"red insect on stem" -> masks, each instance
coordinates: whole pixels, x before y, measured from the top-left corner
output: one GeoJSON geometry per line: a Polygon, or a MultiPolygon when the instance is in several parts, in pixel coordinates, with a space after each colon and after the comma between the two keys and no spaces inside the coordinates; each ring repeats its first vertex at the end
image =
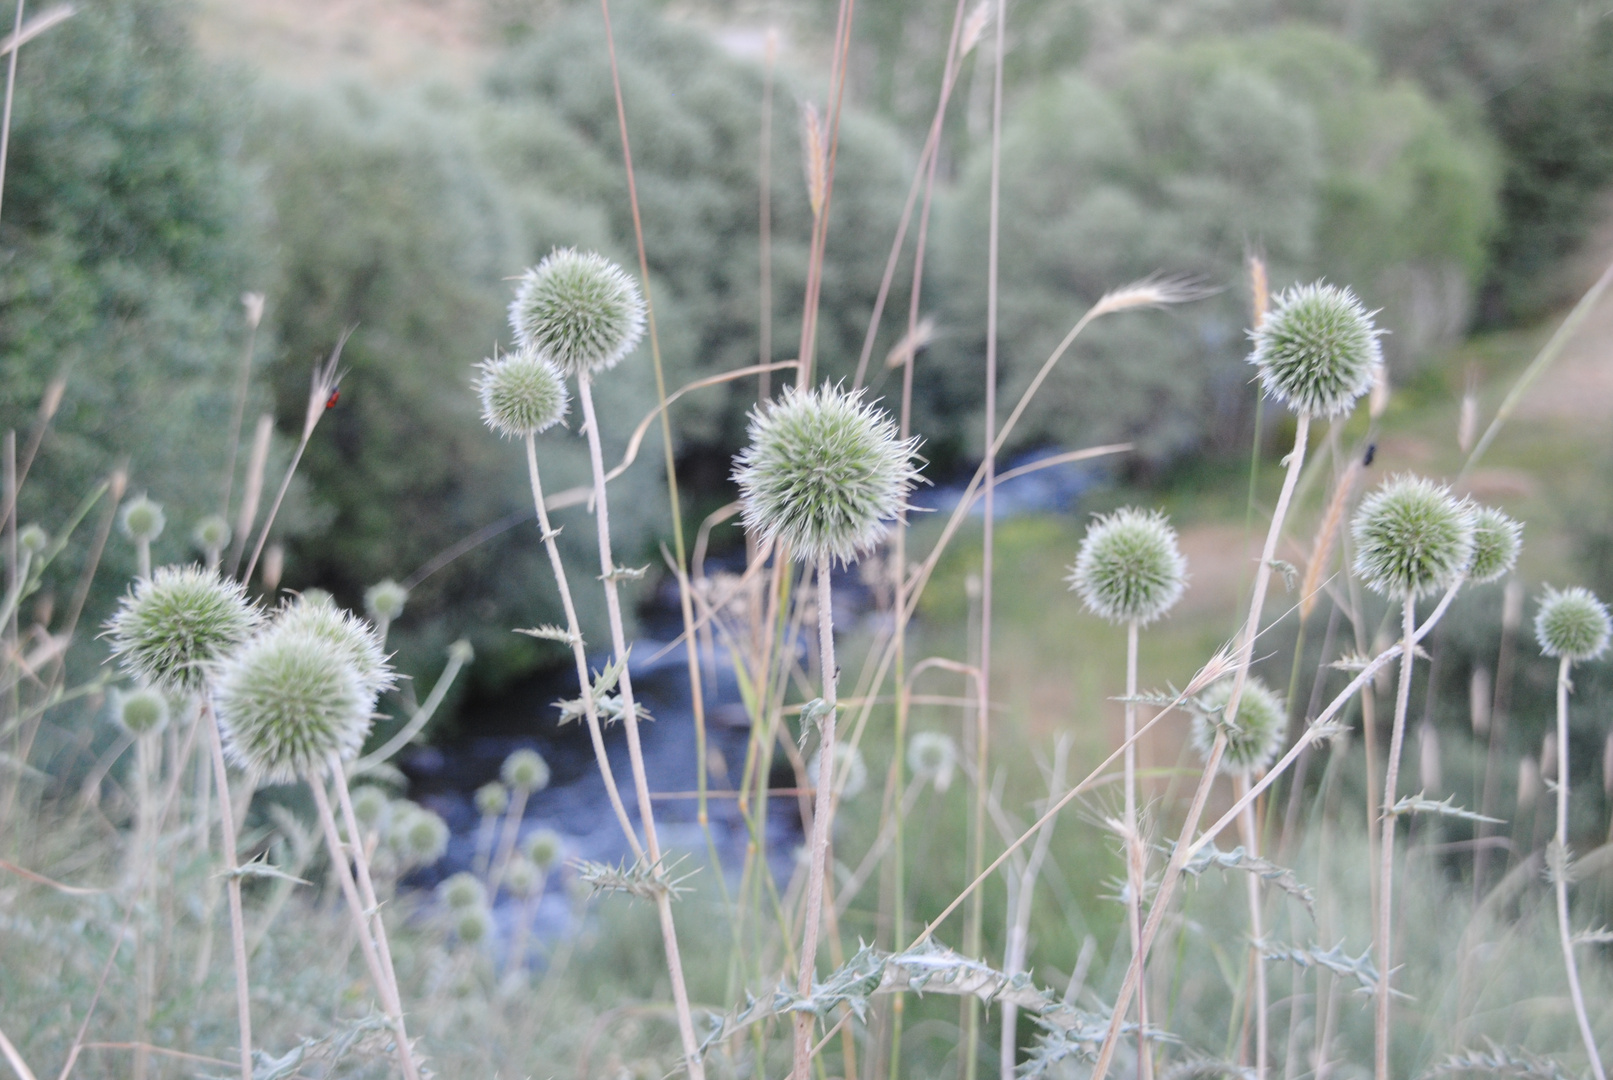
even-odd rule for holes
{"type": "Polygon", "coordinates": [[[326,410],[334,408],[339,401],[340,393],[339,389],[332,391],[325,405],[326,410]]]}

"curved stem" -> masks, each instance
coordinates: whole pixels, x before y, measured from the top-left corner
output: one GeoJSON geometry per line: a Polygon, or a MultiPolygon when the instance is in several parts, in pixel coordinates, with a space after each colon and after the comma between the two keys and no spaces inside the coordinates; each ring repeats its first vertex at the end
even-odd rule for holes
{"type": "Polygon", "coordinates": [[[1567,895],[1569,861],[1567,840],[1569,786],[1568,701],[1572,660],[1564,656],[1560,661],[1556,691],[1557,719],[1557,803],[1555,842],[1558,862],[1553,875],[1560,943],[1579,1030],[1596,1080],[1607,1080],[1589,1021],[1574,953],[1567,895]]]}

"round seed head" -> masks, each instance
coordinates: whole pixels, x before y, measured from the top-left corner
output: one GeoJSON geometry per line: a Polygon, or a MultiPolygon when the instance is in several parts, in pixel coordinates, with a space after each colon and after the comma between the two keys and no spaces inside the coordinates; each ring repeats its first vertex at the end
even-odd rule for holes
{"type": "Polygon", "coordinates": [[[1266,393],[1284,403],[1295,413],[1328,418],[1344,415],[1371,386],[1382,363],[1379,335],[1370,315],[1350,290],[1318,283],[1292,288],[1276,296],[1262,325],[1251,334],[1255,346],[1249,360],[1257,367],[1266,393]]]}
{"type": "Polygon", "coordinates": [[[1272,761],[1281,745],[1286,731],[1286,707],[1282,699],[1257,677],[1251,675],[1247,678],[1239,703],[1235,724],[1229,726],[1225,720],[1225,708],[1229,700],[1234,680],[1230,676],[1218,681],[1195,700],[1192,736],[1195,747],[1203,758],[1208,759],[1218,730],[1226,731],[1227,741],[1220,767],[1221,771],[1230,775],[1247,775],[1263,768],[1272,761]]]}
{"type": "Polygon", "coordinates": [[[1127,508],[1099,518],[1089,527],[1067,580],[1090,611],[1115,624],[1134,622],[1145,625],[1164,615],[1179,600],[1185,588],[1186,563],[1178,548],[1177,534],[1161,512],[1127,508]]]}
{"type": "Polygon", "coordinates": [[[350,659],[322,637],[278,626],[244,644],[220,666],[214,689],[214,701],[227,753],[242,769],[266,783],[289,783],[302,776],[323,777],[331,752],[346,761],[356,756],[369,732],[373,699],[368,696],[361,676],[350,659]]]}
{"type": "Polygon", "coordinates": [[[503,879],[503,886],[513,898],[524,900],[534,895],[541,886],[544,879],[543,874],[525,857],[518,856],[510,860],[506,867],[503,879]]]}
{"type": "Polygon", "coordinates": [[[154,540],[162,533],[165,523],[165,518],[161,505],[151,500],[143,494],[124,504],[120,516],[120,529],[130,540],[150,542],[154,540]]]}
{"type": "Polygon", "coordinates": [[[321,590],[309,590],[285,603],[276,614],[274,624],[276,629],[287,633],[304,635],[317,640],[348,662],[359,675],[361,691],[365,697],[365,715],[374,710],[376,700],[380,694],[394,685],[396,678],[374,629],[369,623],[336,606],[333,599],[321,590]]]}
{"type": "Polygon", "coordinates": [[[209,515],[198,522],[192,534],[192,540],[195,546],[204,552],[216,552],[228,545],[232,537],[231,529],[223,517],[216,515],[209,515]]]}
{"type": "Polygon", "coordinates": [[[454,912],[452,922],[454,934],[460,944],[469,947],[479,945],[489,937],[493,930],[493,918],[485,904],[462,908],[454,912]]]}
{"type": "Polygon", "coordinates": [[[890,521],[904,508],[908,493],[919,477],[915,465],[917,440],[901,440],[896,426],[884,412],[865,402],[861,391],[846,393],[831,385],[813,391],[787,390],[781,399],[763,404],[750,416],[749,445],[737,458],[733,477],[739,487],[745,528],[765,540],[781,539],[799,560],[815,561],[825,556],[849,563],[884,538],[890,521]]]}
{"type": "Polygon", "coordinates": [[[471,873],[462,871],[454,874],[443,880],[437,887],[438,898],[451,910],[456,912],[470,907],[486,905],[487,890],[481,881],[471,873]]]}
{"type": "Polygon", "coordinates": [[[1356,548],[1355,571],[1372,590],[1391,597],[1417,596],[1449,586],[1469,566],[1474,546],[1474,517],[1469,506],[1457,500],[1446,487],[1416,476],[1394,477],[1362,501],[1351,527],[1356,548]]]}
{"type": "Polygon", "coordinates": [[[334,609],[337,605],[334,595],[327,590],[317,587],[310,587],[297,594],[303,604],[313,607],[322,607],[334,609]]]}
{"type": "Polygon", "coordinates": [[[569,377],[591,376],[614,366],[640,342],[645,322],[645,305],[636,282],[618,266],[598,254],[558,248],[522,276],[509,311],[510,324],[520,348],[548,357],[569,377]]]}
{"type": "Polygon", "coordinates": [[[560,862],[566,847],[563,839],[554,829],[540,828],[533,831],[527,838],[523,847],[526,858],[539,870],[546,873],[560,862]]]}
{"type": "Polygon", "coordinates": [[[115,700],[116,715],[119,723],[129,734],[138,738],[160,731],[166,724],[169,718],[169,707],[166,696],[148,686],[118,694],[115,700]]]}
{"type": "Polygon", "coordinates": [[[361,825],[368,829],[383,829],[389,817],[391,801],[383,789],[372,784],[366,784],[353,790],[351,796],[355,817],[361,825]]]}
{"type": "Polygon", "coordinates": [[[495,817],[505,812],[510,802],[509,790],[500,782],[494,781],[483,785],[476,790],[474,800],[479,813],[484,817],[495,817]]]}
{"type": "Polygon", "coordinates": [[[448,658],[463,665],[470,663],[474,656],[474,648],[468,640],[460,639],[450,644],[447,651],[448,658]]]}
{"type": "Polygon", "coordinates": [[[1548,656],[1565,658],[1573,662],[1597,659],[1607,650],[1613,628],[1607,607],[1591,592],[1581,587],[1572,587],[1561,592],[1548,587],[1541,601],[1535,622],[1537,640],[1543,653],[1548,656]]]}
{"type": "Polygon", "coordinates": [[[408,590],[391,579],[385,579],[366,590],[364,600],[366,613],[373,619],[395,620],[402,613],[408,597],[408,590]]]}
{"type": "MultiPolygon", "coordinates": [[[[837,742],[834,747],[832,780],[838,781],[841,776],[846,777],[839,793],[842,798],[854,798],[866,788],[868,777],[868,770],[860,752],[849,744],[837,742]]],[[[820,783],[822,753],[820,749],[808,763],[807,772],[810,783],[815,787],[820,783]]]]}
{"type": "Polygon", "coordinates": [[[501,768],[501,776],[504,783],[514,790],[529,795],[548,786],[550,778],[550,770],[542,756],[532,749],[520,749],[511,753],[505,760],[501,768]]]}
{"type": "Polygon", "coordinates": [[[30,523],[19,530],[17,534],[17,543],[20,549],[32,556],[37,556],[43,553],[50,541],[47,533],[39,524],[30,523]]]}
{"type": "Polygon", "coordinates": [[[407,809],[400,814],[398,807],[394,806],[394,847],[401,858],[411,865],[431,865],[441,858],[447,849],[449,830],[442,818],[433,811],[411,803],[406,803],[407,809]]]}
{"type": "Polygon", "coordinates": [[[1511,571],[1516,562],[1521,544],[1522,524],[1495,508],[1480,506],[1473,509],[1473,549],[1468,574],[1469,581],[1480,584],[1496,581],[1511,571]]]}
{"type": "Polygon", "coordinates": [[[198,567],[159,567],[149,579],[137,581],[106,625],[112,653],[124,671],[136,679],[177,695],[199,692],[211,667],[250,635],[261,622],[261,613],[246,597],[243,587],[237,582],[221,579],[216,572],[198,567]]]}
{"type": "Polygon", "coordinates": [[[908,745],[907,758],[908,767],[914,775],[931,783],[937,792],[943,792],[948,789],[955,773],[958,754],[956,741],[946,734],[937,732],[920,732],[913,735],[908,745]]]}
{"type": "Polygon", "coordinates": [[[563,374],[554,363],[537,351],[526,350],[485,361],[479,366],[474,386],[481,400],[483,421],[494,431],[506,437],[523,437],[541,432],[561,421],[567,413],[569,401],[563,374]]]}

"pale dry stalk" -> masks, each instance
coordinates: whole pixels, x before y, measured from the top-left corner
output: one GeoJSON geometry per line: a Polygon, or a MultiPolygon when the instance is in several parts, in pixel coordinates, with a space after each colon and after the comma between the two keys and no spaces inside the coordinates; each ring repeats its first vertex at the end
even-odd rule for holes
{"type": "MultiPolygon", "coordinates": [[[[1255,1080],[1266,1080],[1269,1050],[1268,1006],[1269,996],[1264,956],[1263,903],[1260,874],[1245,874],[1250,924],[1251,953],[1254,975],[1254,1014],[1256,1034],[1255,1080]]],[[[1255,822],[1254,807],[1252,803],[1245,806],[1238,819],[1241,842],[1251,856],[1259,856],[1259,833],[1255,822]]],[[[1237,797],[1241,799],[1248,791],[1249,784],[1247,774],[1234,774],[1233,784],[1237,797]]]]}
{"type": "Polygon", "coordinates": [[[1375,1080],[1390,1080],[1389,1068],[1393,971],[1392,926],[1393,861],[1397,822],[1394,810],[1415,653],[1412,641],[1415,630],[1415,594],[1408,594],[1403,600],[1401,666],[1380,814],[1379,872],[1378,899],[1375,939],[1379,977],[1375,999],[1375,1080]]]}
{"type": "Polygon", "coordinates": [[[1572,657],[1564,656],[1560,659],[1556,690],[1557,720],[1557,794],[1555,844],[1558,863],[1552,872],[1560,943],[1578,1027],[1596,1080],[1607,1080],[1590,1024],[1574,952],[1573,932],[1570,925],[1567,891],[1570,874],[1570,862],[1568,846],[1569,752],[1568,700],[1572,657]]]}
{"type": "Polygon", "coordinates": [[[240,1044],[239,1048],[242,1080],[253,1080],[250,1002],[245,932],[236,844],[237,840],[226,767],[219,729],[210,704],[205,702],[198,723],[206,725],[210,748],[215,784],[220,794],[220,814],[221,846],[227,877],[226,881],[231,926],[232,956],[235,974],[240,1044]]]}

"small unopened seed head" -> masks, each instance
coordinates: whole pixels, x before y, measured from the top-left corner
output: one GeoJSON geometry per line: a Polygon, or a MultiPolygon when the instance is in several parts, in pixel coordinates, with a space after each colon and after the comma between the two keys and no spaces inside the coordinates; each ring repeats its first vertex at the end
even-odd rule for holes
{"type": "Polygon", "coordinates": [[[1282,699],[1257,677],[1252,675],[1247,678],[1240,699],[1234,725],[1225,722],[1225,708],[1229,700],[1234,681],[1232,677],[1223,678],[1198,697],[1193,709],[1192,737],[1195,747],[1203,758],[1208,759],[1218,730],[1226,731],[1227,741],[1220,766],[1221,771],[1230,775],[1248,775],[1269,765],[1280,748],[1286,733],[1286,707],[1282,699]]]}
{"type": "Polygon", "coordinates": [[[509,789],[499,782],[495,781],[483,785],[476,790],[474,798],[479,814],[484,817],[495,817],[505,812],[510,802],[509,789]]]}
{"type": "Polygon", "coordinates": [[[474,385],[481,402],[483,420],[492,430],[506,437],[522,437],[539,433],[558,423],[565,417],[569,402],[564,376],[555,363],[534,350],[528,349],[485,361],[479,367],[474,385]]]}
{"type": "Polygon", "coordinates": [[[733,477],[739,488],[745,528],[764,540],[782,540],[797,559],[814,562],[825,557],[849,563],[884,539],[891,520],[905,507],[907,496],[919,476],[915,464],[917,440],[901,440],[895,423],[882,411],[864,401],[863,391],[846,392],[827,384],[819,390],[787,390],[782,398],[762,404],[750,417],[748,448],[736,457],[733,477]]]}
{"type": "Polygon", "coordinates": [[[1249,360],[1257,367],[1265,391],[1298,414],[1331,418],[1348,413],[1358,398],[1371,388],[1382,363],[1379,335],[1370,315],[1350,290],[1318,283],[1293,288],[1277,295],[1262,325],[1250,333],[1255,346],[1249,360]]]}
{"type": "Polygon", "coordinates": [[[400,616],[408,599],[408,590],[391,579],[385,579],[366,590],[364,600],[366,613],[373,619],[391,621],[400,616]]]}
{"type": "Polygon", "coordinates": [[[1180,599],[1186,584],[1186,561],[1179,551],[1176,532],[1161,512],[1126,508],[1098,518],[1088,529],[1067,580],[1090,611],[1115,624],[1134,622],[1145,625],[1164,615],[1180,599]]]}
{"type": "Polygon", "coordinates": [[[501,777],[504,783],[515,791],[529,795],[547,787],[550,779],[550,769],[540,754],[530,749],[520,749],[511,753],[505,760],[501,768],[501,777]]]}
{"type": "Polygon", "coordinates": [[[384,828],[390,815],[391,801],[384,790],[374,784],[366,784],[353,790],[351,796],[355,816],[359,823],[367,829],[378,830],[384,828]]]}
{"type": "Polygon", "coordinates": [[[938,732],[920,732],[913,735],[909,743],[907,754],[908,767],[914,775],[932,784],[937,792],[945,792],[951,784],[956,768],[958,754],[956,742],[951,736],[938,732]]]}
{"type": "Polygon", "coordinates": [[[214,702],[227,754],[245,771],[267,784],[290,783],[301,777],[318,778],[326,773],[330,753],[346,761],[356,756],[369,732],[373,702],[352,660],[319,636],[277,626],[246,643],[220,665],[214,689],[214,702]]]}
{"type": "Polygon", "coordinates": [[[1470,507],[1454,497],[1448,488],[1419,477],[1401,476],[1392,478],[1362,501],[1351,527],[1356,550],[1355,571],[1372,590],[1394,598],[1421,595],[1452,585],[1470,564],[1474,543],[1474,518],[1470,507]]]}
{"type": "Polygon", "coordinates": [[[126,537],[137,542],[152,542],[162,533],[165,523],[165,518],[161,505],[151,500],[143,494],[124,504],[120,516],[120,528],[126,537]]]}
{"type": "Polygon", "coordinates": [[[1546,656],[1563,658],[1575,663],[1599,658],[1607,650],[1613,628],[1607,607],[1591,592],[1581,587],[1572,587],[1561,592],[1548,587],[1541,601],[1535,622],[1537,640],[1542,651],[1546,656]]]}
{"type": "Polygon", "coordinates": [[[459,911],[470,907],[486,905],[487,891],[480,879],[468,872],[463,871],[454,874],[445,879],[438,885],[436,890],[438,897],[450,910],[459,911]]]}
{"type": "Polygon", "coordinates": [[[125,672],[140,681],[178,695],[199,692],[210,668],[257,629],[262,615],[248,600],[241,584],[220,578],[216,572],[195,567],[159,567],[150,578],[137,581],[106,625],[112,652],[125,672]]]}
{"type": "Polygon", "coordinates": [[[539,870],[546,873],[560,862],[565,850],[565,843],[560,834],[550,828],[539,828],[530,833],[522,847],[527,859],[539,870]]]}
{"type": "Polygon", "coordinates": [[[469,947],[477,946],[486,940],[493,932],[493,916],[484,903],[454,911],[452,923],[454,933],[460,944],[469,947]]]}
{"type": "MultiPolygon", "coordinates": [[[[844,782],[839,791],[840,797],[848,799],[856,797],[867,787],[868,769],[859,751],[847,743],[839,742],[834,745],[832,781],[837,782],[844,775],[844,782]]],[[[810,782],[815,788],[820,782],[822,763],[822,753],[820,749],[808,763],[807,773],[810,782]]]]}
{"type": "Polygon", "coordinates": [[[192,535],[192,541],[197,548],[204,552],[216,552],[228,545],[232,537],[231,529],[223,517],[216,515],[209,515],[197,523],[192,535]]]}
{"type": "Polygon", "coordinates": [[[17,543],[20,549],[32,556],[37,556],[43,553],[49,544],[49,538],[45,529],[37,524],[31,523],[19,529],[17,536],[17,543]]]}
{"type": "Polygon", "coordinates": [[[463,665],[470,663],[474,656],[474,648],[468,640],[459,639],[449,645],[447,652],[449,660],[463,665]]]}
{"type": "Polygon", "coordinates": [[[1467,578],[1473,583],[1482,584],[1498,580],[1511,571],[1516,562],[1521,545],[1522,524],[1494,507],[1478,506],[1473,509],[1473,549],[1467,578]]]}
{"type": "Polygon", "coordinates": [[[503,888],[514,898],[524,900],[534,895],[541,886],[544,879],[543,875],[531,861],[521,855],[511,859],[505,869],[503,880],[503,888]]]}
{"type": "Polygon", "coordinates": [[[645,323],[645,305],[636,282],[618,266],[598,254],[558,248],[522,276],[509,311],[510,324],[520,348],[549,358],[569,377],[591,376],[614,366],[639,343],[645,323]]]}
{"type": "Polygon", "coordinates": [[[411,803],[405,803],[408,809],[400,812],[400,808],[394,805],[394,822],[393,845],[399,856],[409,864],[421,866],[430,865],[439,860],[447,850],[450,830],[442,818],[433,811],[411,803]]]}
{"type": "Polygon", "coordinates": [[[156,690],[146,686],[119,694],[116,699],[116,715],[119,723],[129,734],[138,738],[158,732],[165,726],[169,718],[169,707],[166,697],[156,690]]]}
{"type": "Polygon", "coordinates": [[[318,640],[352,665],[359,676],[367,713],[373,711],[379,694],[393,686],[396,678],[374,628],[367,622],[338,607],[328,593],[311,589],[285,603],[276,614],[274,624],[277,631],[308,636],[318,640]]]}

